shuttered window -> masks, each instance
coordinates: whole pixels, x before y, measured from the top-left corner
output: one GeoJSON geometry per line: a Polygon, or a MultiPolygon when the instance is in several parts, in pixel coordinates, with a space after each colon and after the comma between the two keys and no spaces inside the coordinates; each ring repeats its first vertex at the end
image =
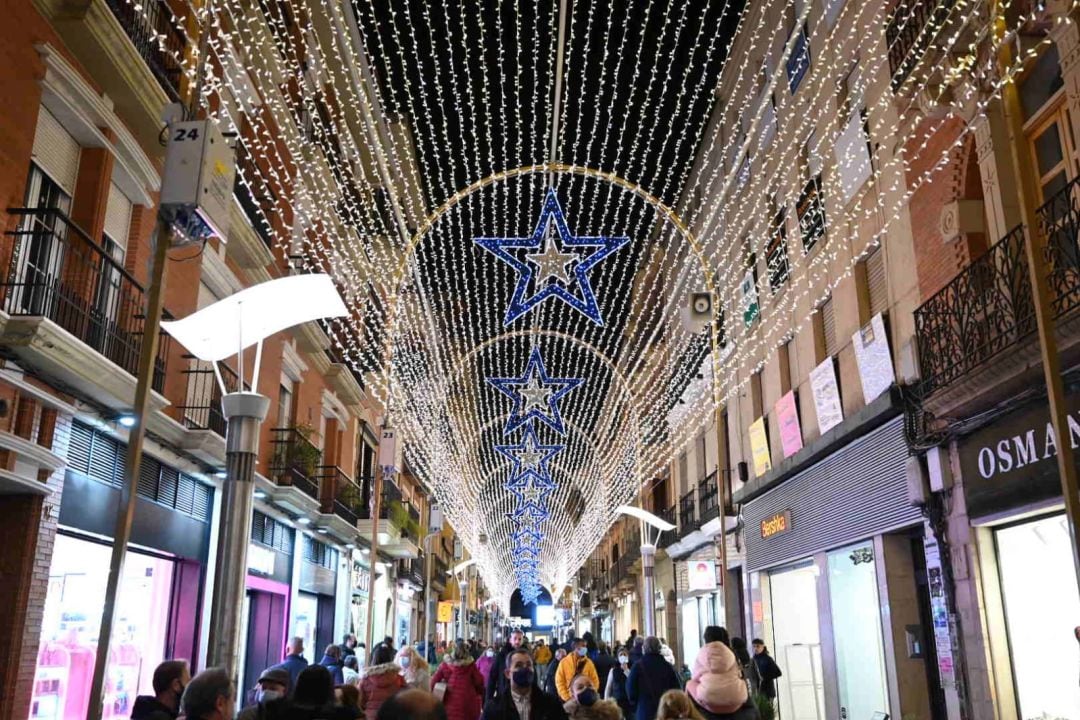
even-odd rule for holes
{"type": "Polygon", "coordinates": [[[293,529],[255,509],[253,513],[251,536],[252,540],[285,554],[292,555],[295,541],[293,529]]]}
{"type": "Polygon", "coordinates": [[[866,258],[865,265],[866,281],[869,301],[869,305],[871,317],[879,313],[885,312],[888,307],[888,290],[884,259],[884,254],[879,247],[866,258]]]}
{"type": "Polygon", "coordinates": [[[697,438],[695,446],[695,458],[697,466],[697,476],[699,482],[705,479],[706,473],[706,440],[704,434],[697,438]]]}
{"type": "Polygon", "coordinates": [[[126,250],[128,243],[128,236],[132,210],[132,203],[114,183],[110,183],[109,193],[107,201],[104,229],[106,234],[121,250],[126,250]]]}
{"type": "Polygon", "coordinates": [[[41,106],[39,110],[38,122],[33,143],[33,161],[55,182],[69,195],[73,195],[79,163],[81,148],[76,140],[45,107],[41,106]]]}
{"type": "Polygon", "coordinates": [[[820,311],[822,319],[822,323],[825,351],[826,355],[834,358],[838,351],[833,303],[833,299],[831,297],[822,304],[820,311]]]}
{"type": "MultiPolygon", "coordinates": [[[[197,520],[208,522],[212,511],[213,488],[186,474],[151,457],[143,455],[137,486],[137,495],[180,512],[197,520]]],[[[68,455],[69,468],[114,487],[121,487],[124,482],[124,474],[126,445],[109,436],[83,423],[75,421],[72,426],[68,455]]]]}
{"type": "Polygon", "coordinates": [[[304,560],[311,563],[325,568],[331,570],[336,570],[337,560],[338,555],[337,551],[326,544],[308,536],[304,536],[304,560]]]}

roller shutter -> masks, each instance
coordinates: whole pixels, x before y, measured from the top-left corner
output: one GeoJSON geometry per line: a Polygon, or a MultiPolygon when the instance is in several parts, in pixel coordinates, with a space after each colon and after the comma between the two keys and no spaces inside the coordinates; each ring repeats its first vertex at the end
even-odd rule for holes
{"type": "Polygon", "coordinates": [[[126,250],[132,210],[132,203],[114,183],[110,183],[109,193],[107,202],[104,229],[105,233],[120,249],[126,250]]]}
{"type": "Polygon", "coordinates": [[[903,434],[902,418],[898,417],[849,444],[813,466],[799,473],[776,488],[746,504],[743,513],[746,529],[747,568],[752,571],[787,563],[861,539],[921,523],[922,513],[908,501],[905,461],[908,453],[903,434]],[[790,510],[790,530],[766,539],[761,538],[761,521],[790,510]]]}
{"type": "Polygon", "coordinates": [[[885,312],[888,307],[888,295],[887,280],[885,272],[884,253],[879,247],[868,256],[865,262],[865,267],[870,309],[871,316],[885,312]]]}
{"type": "Polygon", "coordinates": [[[835,323],[835,317],[832,297],[831,297],[823,303],[820,310],[821,314],[826,356],[835,357],[839,349],[837,341],[835,323]]]}
{"type": "Polygon", "coordinates": [[[35,134],[32,153],[33,161],[55,182],[69,195],[73,195],[77,177],[81,148],[77,141],[45,107],[41,106],[39,110],[38,122],[35,134]]]}

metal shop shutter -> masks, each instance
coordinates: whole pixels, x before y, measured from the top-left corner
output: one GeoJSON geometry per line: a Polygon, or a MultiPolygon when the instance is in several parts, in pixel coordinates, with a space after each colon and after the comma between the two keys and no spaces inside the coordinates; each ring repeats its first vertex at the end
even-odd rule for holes
{"type": "Polygon", "coordinates": [[[77,141],[45,107],[41,106],[39,110],[38,122],[33,143],[32,157],[36,164],[69,195],[73,195],[80,158],[81,148],[77,141]]]}
{"type": "Polygon", "coordinates": [[[907,492],[905,464],[908,453],[903,434],[903,417],[898,417],[845,446],[817,464],[799,473],[776,488],[746,504],[744,510],[747,568],[752,571],[783,564],[807,557],[819,551],[837,548],[859,539],[923,522],[920,510],[909,503],[907,492]],[[791,510],[791,530],[764,540],[760,532],[761,520],[791,510]]]}
{"type": "Polygon", "coordinates": [[[121,250],[126,250],[128,242],[128,237],[132,211],[132,203],[114,183],[110,183],[109,192],[107,201],[104,228],[105,233],[121,250]]]}

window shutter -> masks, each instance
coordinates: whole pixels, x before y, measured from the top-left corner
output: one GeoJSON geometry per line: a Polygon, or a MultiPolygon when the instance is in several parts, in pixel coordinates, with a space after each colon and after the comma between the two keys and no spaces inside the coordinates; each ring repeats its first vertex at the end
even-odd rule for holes
{"type": "Polygon", "coordinates": [[[823,330],[826,354],[831,357],[835,357],[838,350],[836,336],[835,320],[832,297],[831,297],[822,304],[821,309],[823,330]]]}
{"type": "Polygon", "coordinates": [[[45,107],[41,106],[39,110],[38,122],[35,134],[32,153],[34,162],[69,195],[73,195],[79,163],[81,148],[75,139],[45,107]]]}
{"type": "Polygon", "coordinates": [[[90,462],[94,433],[90,427],[76,421],[72,423],[68,453],[68,465],[72,469],[89,475],[90,462]]]}
{"type": "Polygon", "coordinates": [[[123,250],[127,248],[132,209],[132,203],[114,183],[110,183],[104,226],[104,230],[107,236],[123,250]]]}
{"type": "Polygon", "coordinates": [[[95,433],[92,445],[88,473],[91,477],[106,483],[119,486],[123,481],[123,469],[124,465],[118,445],[114,440],[99,433],[95,433]]]}
{"type": "Polygon", "coordinates": [[[144,456],[141,463],[137,489],[137,494],[142,497],[153,500],[157,497],[158,482],[161,471],[161,464],[152,458],[144,456]]]}
{"type": "Polygon", "coordinates": [[[865,267],[870,309],[871,316],[885,312],[888,307],[888,291],[884,260],[884,254],[880,247],[870,254],[865,262],[865,267]]]}
{"type": "Polygon", "coordinates": [[[190,500],[185,502],[186,496],[181,496],[179,491],[180,485],[180,474],[176,469],[166,465],[162,465],[158,480],[156,500],[165,505],[176,509],[194,517],[190,500]]]}

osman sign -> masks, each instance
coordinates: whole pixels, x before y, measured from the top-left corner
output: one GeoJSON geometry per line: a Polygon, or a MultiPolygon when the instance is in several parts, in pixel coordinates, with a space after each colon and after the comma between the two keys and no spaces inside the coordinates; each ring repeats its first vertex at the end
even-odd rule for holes
{"type": "MultiPolygon", "coordinates": [[[[1049,409],[1045,399],[1035,404],[1014,412],[962,439],[958,446],[969,515],[975,517],[1004,512],[1018,507],[1060,497],[1060,485],[1056,462],[1058,443],[1049,416],[1049,409]]],[[[1069,396],[1068,401],[1069,442],[1074,449],[1080,448],[1080,396],[1069,396]]]]}

